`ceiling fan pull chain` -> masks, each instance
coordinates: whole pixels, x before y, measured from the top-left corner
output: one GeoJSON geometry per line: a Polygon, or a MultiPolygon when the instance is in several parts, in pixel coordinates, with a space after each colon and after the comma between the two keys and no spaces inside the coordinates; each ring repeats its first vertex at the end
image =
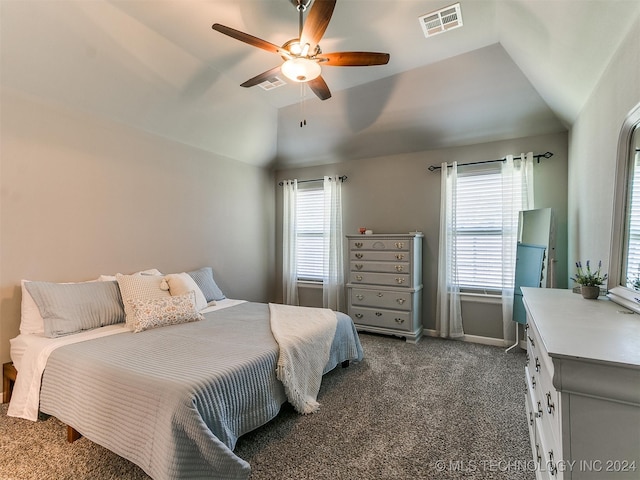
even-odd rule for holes
{"type": "Polygon", "coordinates": [[[300,87],[300,94],[301,98],[300,107],[302,120],[300,122],[300,128],[302,128],[307,125],[306,118],[306,105],[305,90],[306,84],[301,82],[300,87]]]}
{"type": "Polygon", "coordinates": [[[298,39],[300,40],[302,34],[304,22],[303,15],[304,11],[306,10],[307,4],[305,4],[304,0],[298,0],[298,4],[297,9],[299,13],[299,32],[298,39]]]}

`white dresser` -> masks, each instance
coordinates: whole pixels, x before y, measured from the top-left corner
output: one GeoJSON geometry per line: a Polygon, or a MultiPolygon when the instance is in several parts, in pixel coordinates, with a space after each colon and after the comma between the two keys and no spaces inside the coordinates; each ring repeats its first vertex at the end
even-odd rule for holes
{"type": "Polygon", "coordinates": [[[627,314],[628,310],[606,299],[587,300],[569,290],[532,288],[522,287],[527,315],[526,409],[537,479],[640,479],[640,315],[627,314]]]}
{"type": "Polygon", "coordinates": [[[348,235],[349,251],[348,312],[358,329],[362,330],[405,337],[407,341],[415,343],[419,340],[422,334],[421,308],[422,302],[422,245],[423,235],[419,233],[397,235],[393,234],[355,235],[348,235]]]}

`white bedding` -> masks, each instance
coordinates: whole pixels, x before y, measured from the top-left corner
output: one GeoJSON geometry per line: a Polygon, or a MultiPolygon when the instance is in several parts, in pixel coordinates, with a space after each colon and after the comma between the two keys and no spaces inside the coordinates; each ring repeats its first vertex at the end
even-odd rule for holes
{"type": "MultiPolygon", "coordinates": [[[[56,349],[63,346],[111,335],[131,331],[122,323],[98,328],[71,335],[54,338],[48,338],[43,335],[27,334],[21,334],[10,340],[11,348],[11,357],[18,374],[13,390],[8,410],[6,415],[36,421],[38,417],[39,403],[39,397],[42,375],[50,354],[56,349]]],[[[214,305],[202,310],[202,314],[244,303],[244,300],[224,299],[219,301],[214,305]]]]}
{"type": "Polygon", "coordinates": [[[328,361],[337,326],[337,319],[335,313],[328,309],[293,306],[269,303],[271,331],[279,346],[279,356],[276,370],[277,378],[283,383],[289,401],[300,414],[308,414],[317,411],[319,407],[317,397],[320,387],[324,368],[328,361]]]}

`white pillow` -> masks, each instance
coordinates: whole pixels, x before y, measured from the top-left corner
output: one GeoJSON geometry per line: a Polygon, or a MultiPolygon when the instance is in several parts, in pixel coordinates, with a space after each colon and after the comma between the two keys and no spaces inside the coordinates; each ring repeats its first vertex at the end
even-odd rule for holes
{"type": "Polygon", "coordinates": [[[177,296],[186,294],[191,291],[193,291],[195,295],[196,309],[200,311],[207,307],[207,301],[201,290],[191,276],[185,272],[180,273],[165,275],[169,287],[169,291],[172,296],[177,296]]]}
{"type": "Polygon", "coordinates": [[[164,290],[160,287],[164,280],[164,276],[160,275],[145,275],[141,274],[125,275],[117,273],[116,277],[122,298],[125,310],[127,327],[133,329],[134,317],[132,302],[138,300],[148,300],[171,296],[168,290],[164,290]]]}
{"type": "Polygon", "coordinates": [[[145,299],[135,299],[130,302],[133,313],[133,320],[132,327],[135,334],[153,328],[203,320],[204,317],[196,310],[195,293],[191,291],[184,295],[145,299]]]}
{"type": "MultiPolygon", "coordinates": [[[[140,271],[135,273],[135,274],[146,275],[162,275],[162,274],[159,270],[155,269],[150,269],[148,270],[140,271]]],[[[114,275],[100,275],[98,279],[98,281],[116,281],[116,276],[114,275]]]]}
{"type": "Polygon", "coordinates": [[[38,307],[33,298],[25,286],[25,283],[30,281],[28,280],[21,280],[22,299],[21,300],[21,313],[20,334],[44,334],[44,322],[38,307]]]}

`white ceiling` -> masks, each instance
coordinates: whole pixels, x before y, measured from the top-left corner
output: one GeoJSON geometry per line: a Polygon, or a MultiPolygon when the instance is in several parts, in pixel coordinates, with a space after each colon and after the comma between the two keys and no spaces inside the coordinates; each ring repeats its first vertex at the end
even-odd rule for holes
{"type": "Polygon", "coordinates": [[[221,23],[280,45],[297,35],[297,12],[288,0],[56,0],[0,0],[1,87],[16,90],[76,109],[117,120],[128,125],[251,164],[281,166],[320,163],[491,141],[561,131],[572,124],[634,19],[640,14],[638,0],[461,0],[464,27],[426,40],[417,17],[454,2],[447,0],[339,0],[321,45],[324,52],[359,50],[391,53],[389,65],[370,67],[324,67],[323,74],[334,96],[323,102],[308,92],[303,102],[299,85],[288,85],[269,91],[241,88],[238,84],[281,63],[279,57],[211,30],[212,23],[221,23]],[[307,119],[307,127],[300,128],[300,120],[307,119]]]}

